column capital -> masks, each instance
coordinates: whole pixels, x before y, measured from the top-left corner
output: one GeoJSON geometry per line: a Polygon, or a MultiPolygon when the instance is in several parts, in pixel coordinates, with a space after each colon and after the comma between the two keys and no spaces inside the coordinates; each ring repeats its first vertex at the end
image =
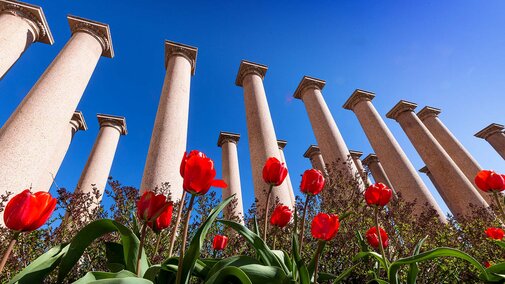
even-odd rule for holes
{"type": "Polygon", "coordinates": [[[420,169],[419,168],[419,172],[426,174],[429,174],[430,173],[429,169],[425,166],[423,167],[420,169]]]}
{"type": "Polygon", "coordinates": [[[417,106],[417,104],[403,100],[402,100],[396,104],[386,115],[386,117],[392,119],[397,120],[400,114],[409,111],[414,111],[417,106]]]}
{"type": "Polygon", "coordinates": [[[479,138],[486,139],[490,136],[495,134],[504,132],[505,126],[500,124],[494,123],[492,123],[486,127],[475,134],[474,136],[479,138]]]}
{"type": "Polygon", "coordinates": [[[441,113],[441,109],[436,108],[428,106],[424,106],[417,114],[417,115],[421,121],[423,121],[428,118],[431,117],[439,117],[437,116],[441,113]]]}
{"type": "Polygon", "coordinates": [[[283,150],[287,144],[287,141],[285,140],[277,140],[277,143],[280,150],[283,150]]]}
{"type": "Polygon", "coordinates": [[[360,151],[350,150],[349,149],[350,156],[354,159],[359,159],[363,154],[364,153],[360,151]]]}
{"type": "Polygon", "coordinates": [[[243,86],[243,80],[247,75],[251,74],[255,74],[261,77],[263,80],[268,69],[269,68],[265,65],[248,61],[246,60],[242,60],[240,64],[238,72],[235,83],[238,86],[243,86]]]}
{"type": "Polygon", "coordinates": [[[232,143],[237,144],[240,139],[240,134],[225,132],[221,131],[218,138],[217,145],[218,147],[222,147],[223,144],[227,142],[231,142],[232,143]]]}
{"type": "Polygon", "coordinates": [[[5,13],[13,15],[21,18],[28,22],[28,24],[32,27],[36,34],[34,40],[43,43],[51,45],[54,43],[54,39],[50,30],[43,11],[41,7],[39,6],[21,2],[8,0],[0,0],[0,14],[5,13]]]}
{"type": "Polygon", "coordinates": [[[86,131],[88,128],[83,115],[81,111],[75,111],[71,119],[70,123],[72,124],[75,129],[75,131],[79,130],[86,131]]]}
{"type": "Polygon", "coordinates": [[[370,164],[379,162],[379,160],[376,154],[372,153],[368,155],[362,160],[363,165],[369,167],[370,164]]]}
{"type": "Polygon", "coordinates": [[[303,155],[305,158],[309,158],[310,159],[315,155],[319,155],[321,154],[320,149],[317,145],[310,145],[309,147],[303,155]]]}
{"type": "Polygon", "coordinates": [[[359,89],[356,89],[344,104],[343,107],[344,109],[353,110],[357,103],[358,103],[362,101],[371,101],[375,97],[375,93],[359,89]]]}
{"type": "Polygon", "coordinates": [[[304,76],[300,82],[297,88],[294,93],[293,97],[297,99],[302,99],[303,94],[307,89],[311,89],[322,90],[324,87],[326,83],[324,80],[318,79],[313,77],[305,76],[304,76]]]}
{"type": "Polygon", "coordinates": [[[196,66],[196,62],[198,50],[199,48],[167,40],[165,40],[165,68],[167,68],[168,63],[170,56],[182,56],[186,58],[190,62],[191,66],[191,72],[193,76],[195,74],[196,66]]]}
{"type": "Polygon", "coordinates": [[[100,128],[109,126],[118,129],[122,136],[127,134],[126,121],[125,117],[112,115],[102,114],[97,114],[98,121],[100,126],[100,128]]]}
{"type": "Polygon", "coordinates": [[[114,58],[114,53],[110,31],[109,25],[91,20],[71,15],[68,15],[67,18],[72,34],[79,32],[84,32],[89,34],[96,38],[102,47],[102,56],[110,58],[114,58]]]}

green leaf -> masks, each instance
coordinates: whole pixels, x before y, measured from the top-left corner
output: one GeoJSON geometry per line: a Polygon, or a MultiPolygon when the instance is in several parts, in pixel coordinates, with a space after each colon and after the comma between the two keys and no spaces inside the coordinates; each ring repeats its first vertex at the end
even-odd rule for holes
{"type": "Polygon", "coordinates": [[[311,260],[309,263],[308,268],[309,275],[310,275],[315,278],[314,279],[318,276],[314,275],[313,276],[315,269],[315,265],[316,257],[318,257],[320,258],[324,249],[326,245],[326,241],[320,241],[322,240],[318,241],[318,247],[311,260]],[[319,253],[319,256],[318,255],[319,253]]]}
{"type": "MultiPolygon", "coordinates": [[[[418,272],[419,274],[419,268],[417,262],[413,262],[415,263],[410,264],[409,269],[407,273],[407,282],[408,284],[412,284],[416,283],[418,272]]],[[[414,249],[413,256],[415,256],[419,254],[422,246],[428,237],[428,234],[427,236],[420,240],[416,245],[414,249]]]]}
{"type": "Polygon", "coordinates": [[[123,270],[115,273],[109,272],[89,272],[83,277],[74,282],[74,284],[102,283],[113,284],[133,284],[137,283],[144,284],[152,284],[153,282],[146,279],[137,278],[135,274],[127,270],[123,270]]]}
{"type": "Polygon", "coordinates": [[[336,278],[333,283],[335,283],[333,284],[339,283],[347,278],[352,271],[360,264],[358,263],[347,269],[338,276],[336,278]]]}
{"type": "Polygon", "coordinates": [[[68,250],[69,246],[65,244],[60,244],[50,249],[45,253],[41,255],[33,261],[26,267],[10,280],[9,284],[16,283],[42,283],[44,278],[52,271],[53,271],[60,261],[63,256],[68,250]]]}
{"type": "MultiPolygon", "coordinates": [[[[503,276],[501,275],[505,274],[505,263],[498,263],[486,269],[486,270],[488,277],[487,279],[482,277],[480,278],[483,280],[493,282],[499,282],[503,280],[503,276]]],[[[483,276],[485,275],[480,275],[483,276]]]]}
{"type": "Polygon", "coordinates": [[[260,264],[258,260],[254,258],[247,256],[233,256],[222,260],[216,263],[210,270],[207,275],[206,280],[208,280],[212,275],[216,273],[223,268],[228,266],[239,267],[250,264],[260,264]]]}
{"type": "Polygon", "coordinates": [[[354,256],[353,261],[354,262],[363,259],[367,260],[367,257],[371,256],[375,258],[385,270],[386,268],[386,264],[384,260],[381,255],[375,252],[368,251],[370,252],[360,252],[354,256]]]}
{"type": "Polygon", "coordinates": [[[107,262],[107,268],[112,272],[118,272],[125,269],[126,265],[124,259],[124,257],[123,246],[120,244],[112,242],[107,242],[105,243],[107,262]]]}
{"type": "MultiPolygon", "coordinates": [[[[294,277],[296,271],[299,276],[300,280],[300,284],[310,284],[310,278],[308,270],[299,253],[299,244],[298,237],[296,233],[296,229],[292,234],[292,249],[294,261],[294,264],[295,262],[297,270],[293,269],[293,273],[294,277]]],[[[296,223],[296,212],[295,214],[295,225],[296,223]]],[[[293,280],[297,280],[296,278],[293,280]]]]}
{"type": "Polygon", "coordinates": [[[283,270],[277,267],[260,265],[261,264],[250,264],[239,267],[245,273],[252,283],[285,283],[287,277],[283,270]]]}
{"type": "Polygon", "coordinates": [[[143,276],[143,278],[151,281],[154,283],[155,283],[159,273],[160,273],[161,269],[161,265],[157,264],[159,265],[153,265],[147,269],[143,276]]]}
{"type": "Polygon", "coordinates": [[[223,283],[246,284],[252,284],[251,280],[248,277],[241,269],[236,267],[230,266],[223,268],[215,273],[205,282],[206,284],[223,283]]]}
{"type": "Polygon", "coordinates": [[[205,221],[200,227],[195,234],[185,255],[184,256],[182,266],[182,279],[180,279],[181,283],[188,283],[190,276],[194,270],[195,264],[200,254],[201,249],[205,240],[207,234],[213,223],[216,219],[220,213],[231,201],[236,195],[232,195],[224,200],[214,208],[211,211],[208,217],[205,221]]]}
{"type": "Polygon", "coordinates": [[[494,243],[503,249],[505,249],[505,242],[500,240],[496,240],[492,242],[494,242],[494,243]]]}

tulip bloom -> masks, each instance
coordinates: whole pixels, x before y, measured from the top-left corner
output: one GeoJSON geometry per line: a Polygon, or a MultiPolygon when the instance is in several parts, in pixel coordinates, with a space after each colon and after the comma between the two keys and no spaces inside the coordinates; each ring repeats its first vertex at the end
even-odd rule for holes
{"type": "Polygon", "coordinates": [[[312,221],[311,228],[311,232],[313,237],[320,240],[327,241],[333,239],[336,235],[338,231],[340,225],[339,220],[337,215],[321,213],[318,213],[312,221]]]}
{"type": "Polygon", "coordinates": [[[497,228],[491,227],[485,230],[485,235],[486,233],[487,237],[495,240],[501,240],[504,238],[505,234],[505,233],[501,228],[497,228]]]}
{"type": "Polygon", "coordinates": [[[263,178],[265,182],[266,183],[272,186],[280,186],[286,177],[288,172],[286,167],[284,163],[281,163],[278,159],[274,157],[269,157],[271,158],[268,158],[264,166],[263,171],[263,178]]]}
{"type": "Polygon", "coordinates": [[[183,189],[188,192],[194,195],[202,195],[207,193],[211,186],[223,188],[227,188],[227,184],[222,180],[215,180],[216,172],[213,161],[202,153],[197,151],[193,151],[181,162],[181,173],[183,176],[183,189]],[[185,170],[182,170],[183,166],[185,170]]]}
{"type": "Polygon", "coordinates": [[[325,180],[323,175],[320,170],[313,169],[309,169],[311,170],[306,170],[302,176],[300,187],[301,192],[306,194],[315,195],[319,194],[323,189],[324,188],[325,180]]]}
{"type": "MultiPolygon", "coordinates": [[[[374,248],[378,248],[379,246],[379,238],[377,232],[377,227],[373,225],[366,233],[366,238],[369,244],[374,248]]],[[[386,232],[386,231],[379,227],[380,235],[382,242],[382,247],[384,248],[388,246],[388,236],[386,232]]]]}
{"type": "Polygon", "coordinates": [[[486,268],[488,268],[492,266],[491,262],[487,261],[486,261],[483,263],[486,268]]]}
{"type": "Polygon", "coordinates": [[[485,192],[494,191],[501,191],[505,190],[505,176],[503,175],[497,174],[496,172],[487,170],[482,170],[476,175],[475,180],[475,182],[478,188],[485,192]]]}
{"type": "Polygon", "coordinates": [[[51,196],[48,192],[37,192],[33,195],[28,188],[22,192],[14,196],[6,205],[4,213],[4,224],[10,229],[16,232],[29,232],[37,229],[43,225],[49,218],[53,212],[56,206],[57,200],[51,196]]]}
{"type": "Polygon", "coordinates": [[[364,194],[366,202],[369,205],[385,206],[390,200],[392,196],[392,190],[382,183],[375,183],[367,188],[364,194]]]}
{"type": "Polygon", "coordinates": [[[206,155],[203,153],[197,150],[192,150],[188,155],[186,151],[181,162],[180,169],[180,174],[184,179],[185,166],[188,159],[193,156],[199,156],[203,158],[206,158],[206,155]]]}
{"type": "Polygon", "coordinates": [[[172,219],[173,207],[173,202],[168,202],[169,205],[166,208],[155,220],[147,223],[147,224],[155,233],[159,233],[163,230],[169,227],[172,219]]]}
{"type": "Polygon", "coordinates": [[[223,250],[226,248],[228,241],[228,237],[226,236],[220,235],[216,235],[213,240],[213,249],[216,250],[223,250]]]}
{"type": "Polygon", "coordinates": [[[292,212],[289,208],[289,207],[284,205],[280,205],[276,207],[271,216],[270,221],[271,224],[277,226],[281,228],[285,227],[290,221],[292,216],[292,212]]]}
{"type": "Polygon", "coordinates": [[[169,207],[171,203],[167,201],[166,197],[161,194],[156,195],[155,193],[150,191],[146,191],[141,197],[137,203],[137,217],[141,220],[145,222],[153,222],[169,207]]]}

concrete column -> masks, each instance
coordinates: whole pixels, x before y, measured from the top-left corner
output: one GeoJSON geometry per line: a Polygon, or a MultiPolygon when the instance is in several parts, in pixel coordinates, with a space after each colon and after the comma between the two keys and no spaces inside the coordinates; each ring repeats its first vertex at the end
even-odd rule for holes
{"type": "Polygon", "coordinates": [[[357,168],[362,179],[364,184],[365,188],[370,185],[371,185],[371,183],[367,173],[363,166],[362,162],[361,162],[360,158],[363,154],[363,152],[358,151],[350,150],[350,155],[357,168]]]}
{"type": "Polygon", "coordinates": [[[482,169],[478,163],[466,149],[443,123],[438,117],[442,110],[432,107],[426,106],[417,113],[417,115],[422,122],[435,138],[468,179],[474,186],[477,191],[489,205],[493,202],[491,195],[479,190],[474,181],[476,174],[482,169]]]}
{"type": "Polygon", "coordinates": [[[165,62],[166,72],[151,139],[141,185],[140,193],[160,188],[168,182],[173,201],[177,201],[181,198],[183,190],[182,185],[183,181],[179,171],[181,160],[186,149],[191,78],[195,71],[197,54],[197,48],[169,41],[165,41],[165,62]]]}
{"type": "Polygon", "coordinates": [[[68,125],[98,62],[100,56],[113,57],[112,43],[108,25],[72,16],[67,16],[73,34],[71,38],[43,74],[0,130],[0,156],[2,160],[0,164],[0,192],[12,191],[16,194],[29,187],[45,171],[63,133],[68,125]]]}
{"type": "Polygon", "coordinates": [[[303,156],[311,161],[311,164],[314,169],[318,169],[319,170],[326,175],[327,175],[325,164],[323,157],[318,146],[316,145],[310,145],[308,149],[306,151],[303,156]]]}
{"type": "Polygon", "coordinates": [[[234,208],[230,208],[230,204],[224,212],[226,219],[231,219],[232,216],[238,218],[239,222],[244,223],[244,214],[242,194],[240,178],[239,163],[238,157],[237,144],[240,138],[239,134],[224,132],[220,132],[217,145],[222,148],[222,176],[228,187],[222,190],[222,199],[225,199],[234,194],[237,201],[233,204],[234,208]]]}
{"type": "Polygon", "coordinates": [[[54,41],[48,25],[41,7],[25,3],[8,0],[0,0],[0,79],[2,78],[30,45],[35,42],[39,42],[52,45],[54,41]]]}
{"type": "Polygon", "coordinates": [[[375,183],[382,183],[386,185],[390,188],[394,190],[393,186],[377,156],[378,155],[372,154],[367,155],[362,161],[363,165],[368,168],[373,178],[375,183]]]}
{"type": "Polygon", "coordinates": [[[504,129],[505,129],[504,125],[498,124],[494,122],[474,135],[475,136],[484,139],[489,142],[494,149],[498,152],[503,159],[505,159],[505,134],[504,129]]]}
{"type": "MultiPolygon", "coordinates": [[[[303,101],[311,123],[313,131],[319,146],[325,162],[330,166],[334,163],[338,166],[335,168],[350,179],[355,179],[358,175],[358,170],[349,155],[349,151],[343,138],[323,97],[321,92],[325,85],[325,81],[304,75],[294,94],[294,98],[300,99],[303,101]]],[[[363,186],[360,190],[364,190],[363,186]]]]}
{"type": "Polygon", "coordinates": [[[415,114],[414,110],[417,106],[416,104],[402,100],[387,113],[385,116],[398,122],[429,169],[440,188],[444,193],[448,200],[447,205],[451,211],[455,216],[462,215],[466,215],[472,213],[468,204],[473,204],[477,206],[488,207],[487,203],[480,195],[471,183],[429,131],[415,114]]]}
{"type": "MultiPolygon", "coordinates": [[[[268,187],[263,180],[262,175],[262,170],[266,160],[270,157],[275,157],[281,161],[280,152],[278,148],[277,140],[263,84],[263,79],[267,70],[267,66],[243,60],[240,65],[235,84],[242,87],[244,91],[244,96],[249,145],[254,186],[255,196],[258,201],[257,206],[259,212],[263,211],[266,204],[266,194],[268,187]]],[[[283,182],[280,186],[273,188],[271,205],[278,199],[279,203],[289,206],[291,203],[291,195],[287,186],[287,182],[283,182]]]]}
{"type": "Polygon", "coordinates": [[[441,209],[415,169],[373,105],[370,101],[375,97],[374,93],[356,89],[343,106],[344,109],[352,110],[357,117],[372,147],[379,159],[391,183],[393,189],[397,192],[408,202],[417,201],[414,211],[415,214],[420,214],[425,203],[430,204],[439,214],[441,220],[445,220],[444,215],[441,209]]]}
{"type": "Polygon", "coordinates": [[[73,116],[68,125],[68,127],[61,136],[58,146],[55,150],[50,161],[46,171],[42,172],[37,182],[33,186],[34,189],[38,191],[49,191],[68,150],[71,142],[76,132],[80,130],[85,131],[87,130],[87,126],[83,114],[79,111],[75,111],[73,116]]]}
{"type": "MultiPolygon", "coordinates": [[[[288,174],[287,174],[285,182],[287,186],[291,201],[291,206],[294,207],[296,202],[296,197],[295,197],[293,188],[290,177],[289,168],[288,169],[288,174]]],[[[278,146],[280,154],[281,162],[285,163],[285,164],[287,168],[287,164],[284,153],[284,149],[287,144],[287,140],[278,140],[278,146]]]]}
{"type": "Polygon", "coordinates": [[[93,193],[94,187],[103,195],[105,189],[119,140],[120,136],[127,134],[126,121],[124,117],[101,114],[97,115],[100,127],[100,130],[94,145],[92,149],[86,164],[82,172],[76,191],[83,193],[93,193]]]}
{"type": "Polygon", "coordinates": [[[445,193],[440,187],[429,170],[425,165],[423,168],[419,169],[419,172],[426,174],[426,175],[430,180],[434,186],[440,194],[443,200],[447,203],[447,196],[445,196],[445,193]]]}

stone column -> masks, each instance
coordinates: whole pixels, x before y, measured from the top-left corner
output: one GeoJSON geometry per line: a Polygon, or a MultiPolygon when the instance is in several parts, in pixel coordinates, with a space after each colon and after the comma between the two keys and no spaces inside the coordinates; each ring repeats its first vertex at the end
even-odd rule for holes
{"type": "Polygon", "coordinates": [[[165,64],[166,72],[151,139],[143,175],[140,192],[141,193],[163,187],[167,183],[169,183],[173,201],[177,201],[181,198],[183,190],[182,185],[183,181],[179,171],[181,161],[186,150],[191,76],[195,73],[197,53],[197,48],[182,44],[169,41],[165,41],[165,64]]]}
{"type": "Polygon", "coordinates": [[[466,215],[471,213],[469,204],[473,204],[477,206],[488,207],[487,203],[479,194],[471,183],[429,131],[422,123],[420,119],[415,115],[414,110],[417,106],[416,104],[402,100],[391,109],[385,116],[398,122],[429,169],[440,188],[443,190],[448,202],[446,204],[455,216],[462,215],[466,215]]]}
{"type": "Polygon", "coordinates": [[[83,193],[93,193],[94,187],[103,195],[108,179],[119,140],[120,136],[127,134],[126,121],[124,117],[101,114],[97,115],[100,127],[100,130],[82,173],[78,183],[76,191],[83,193]]]}
{"type": "Polygon", "coordinates": [[[72,32],[72,37],[63,48],[0,130],[0,156],[2,160],[0,164],[0,192],[12,191],[18,193],[27,188],[47,169],[51,156],[54,152],[63,133],[68,125],[98,62],[100,56],[113,57],[112,43],[108,25],[72,16],[67,16],[72,32]]]}
{"type": "Polygon", "coordinates": [[[37,191],[49,191],[68,150],[71,142],[76,132],[80,130],[85,131],[87,130],[87,126],[83,114],[79,111],[75,111],[73,116],[68,125],[68,127],[61,136],[60,140],[53,154],[46,171],[42,172],[37,182],[32,187],[37,191]]]}
{"type": "Polygon", "coordinates": [[[484,139],[489,142],[494,149],[498,152],[503,159],[505,159],[505,134],[504,129],[505,129],[504,125],[498,124],[494,122],[474,135],[475,136],[484,139]]]}
{"type": "Polygon", "coordinates": [[[393,189],[400,193],[403,198],[408,202],[417,201],[414,213],[419,214],[422,212],[424,203],[430,204],[439,214],[441,220],[445,220],[444,215],[434,198],[409,160],[393,135],[373,105],[371,101],[376,95],[373,93],[361,90],[355,90],[343,106],[344,109],[352,110],[357,117],[371,145],[382,165],[386,174],[390,181],[393,189]]]}
{"type": "Polygon", "coordinates": [[[300,99],[303,101],[311,123],[313,131],[325,162],[330,166],[335,162],[337,166],[336,170],[345,175],[350,179],[354,179],[359,176],[356,166],[349,157],[349,151],[343,138],[323,97],[321,92],[325,85],[325,81],[304,75],[294,94],[294,98],[300,99]]]}
{"type": "Polygon", "coordinates": [[[232,216],[237,218],[239,222],[244,223],[244,214],[242,194],[240,178],[239,163],[238,157],[237,144],[240,138],[239,134],[224,132],[220,132],[217,145],[222,148],[222,176],[228,187],[222,190],[222,198],[223,200],[234,194],[237,201],[233,203],[233,208],[230,208],[230,205],[226,206],[228,207],[224,212],[226,219],[231,219],[232,216]]]}
{"type": "Polygon", "coordinates": [[[54,43],[53,38],[41,7],[25,3],[8,0],[0,0],[0,79],[2,78],[30,45],[35,42],[39,42],[51,45],[54,43]]]}
{"type": "Polygon", "coordinates": [[[310,145],[308,149],[306,151],[303,156],[311,161],[311,164],[314,169],[318,169],[319,170],[323,173],[327,174],[326,172],[325,163],[319,148],[317,145],[310,145]]]}
{"type": "MultiPolygon", "coordinates": [[[[289,168],[288,169],[288,174],[286,178],[285,182],[287,186],[291,201],[291,206],[294,207],[296,202],[296,197],[295,197],[293,188],[290,177],[289,168]]],[[[287,164],[284,153],[284,149],[287,144],[287,140],[278,140],[278,146],[280,154],[281,162],[285,163],[285,164],[287,168],[287,164]]]]}
{"type": "Polygon", "coordinates": [[[365,187],[366,187],[372,184],[371,183],[367,173],[365,170],[361,161],[360,158],[363,154],[363,152],[358,151],[350,150],[350,155],[357,168],[362,179],[365,187]]]}
{"type": "Polygon", "coordinates": [[[438,117],[442,110],[432,107],[426,106],[416,114],[426,127],[439,143],[468,179],[474,186],[477,191],[489,205],[493,202],[492,196],[478,189],[474,181],[476,174],[482,169],[478,163],[466,149],[443,123],[438,117]]]}
{"type": "Polygon", "coordinates": [[[445,196],[445,192],[442,190],[441,189],[438,184],[429,170],[425,165],[423,168],[419,169],[419,172],[426,174],[426,175],[430,180],[436,189],[440,194],[443,200],[447,203],[447,196],[445,196]]]}
{"type": "MultiPolygon", "coordinates": [[[[262,175],[262,170],[266,160],[270,157],[275,157],[281,160],[280,154],[277,143],[277,140],[263,84],[263,79],[267,70],[267,66],[243,60],[240,65],[235,84],[239,86],[243,87],[250,154],[253,177],[255,196],[258,201],[257,206],[259,212],[263,211],[266,204],[266,198],[268,187],[263,180],[262,175]]],[[[279,203],[287,205],[291,204],[291,197],[287,185],[287,181],[280,185],[281,186],[273,188],[271,205],[278,199],[279,203]]]]}
{"type": "Polygon", "coordinates": [[[368,168],[373,178],[375,183],[382,183],[388,186],[389,188],[394,189],[391,182],[387,176],[387,175],[384,169],[377,156],[378,155],[376,155],[372,153],[365,157],[362,161],[363,165],[368,168]]]}

